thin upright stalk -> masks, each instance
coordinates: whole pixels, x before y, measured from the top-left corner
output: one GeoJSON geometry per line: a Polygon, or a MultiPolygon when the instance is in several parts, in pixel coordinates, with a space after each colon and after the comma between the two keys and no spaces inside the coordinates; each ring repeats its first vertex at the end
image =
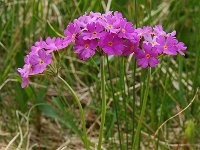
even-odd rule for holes
{"type": "Polygon", "coordinates": [[[102,141],[103,135],[103,131],[105,122],[106,114],[106,97],[105,93],[106,95],[105,90],[105,69],[104,65],[105,63],[104,56],[101,56],[101,64],[100,68],[101,76],[101,95],[102,101],[101,112],[102,110],[101,115],[101,119],[100,130],[99,134],[98,147],[97,146],[98,150],[101,150],[102,141]]]}
{"type": "Polygon", "coordinates": [[[133,150],[134,148],[137,149],[137,147],[139,143],[138,144],[139,140],[138,142],[140,136],[141,126],[142,128],[142,123],[143,121],[146,108],[148,96],[149,91],[149,87],[151,74],[151,68],[149,68],[148,73],[146,84],[146,88],[145,88],[143,100],[141,113],[139,118],[139,122],[138,123],[136,132],[132,148],[133,150]]]}
{"type": "MultiPolygon", "coordinates": [[[[136,105],[135,107],[136,101],[135,103],[136,97],[135,87],[136,77],[136,64],[137,66],[136,61],[136,60],[134,57],[133,64],[133,78],[132,76],[133,80],[133,92],[132,90],[133,94],[132,109],[133,110],[132,115],[132,136],[131,145],[133,145],[133,143],[135,135],[134,131],[135,127],[135,109],[136,105]]],[[[135,15],[134,13],[135,26],[137,29],[137,0],[134,0],[134,7],[135,15]]]]}
{"type": "Polygon", "coordinates": [[[76,93],[71,87],[62,77],[58,75],[58,78],[65,84],[67,88],[71,93],[73,95],[74,99],[76,102],[79,108],[82,125],[83,133],[83,141],[86,147],[86,150],[89,150],[89,142],[87,138],[86,126],[84,114],[84,111],[80,102],[77,95],[76,94],[76,93]]]}
{"type": "Polygon", "coordinates": [[[132,128],[132,139],[131,143],[133,146],[134,136],[135,138],[135,133],[134,128],[135,130],[135,123],[136,125],[135,120],[135,115],[136,101],[136,95],[135,88],[136,76],[135,78],[136,74],[136,59],[134,59],[133,68],[133,92],[132,90],[133,94],[132,109],[133,110],[132,115],[132,125],[133,123],[132,128]]]}
{"type": "Polygon", "coordinates": [[[121,59],[119,71],[120,71],[120,84],[123,101],[123,105],[125,114],[124,120],[125,118],[125,124],[126,140],[126,149],[128,149],[128,125],[127,114],[126,103],[127,105],[127,100],[125,92],[125,83],[124,79],[125,75],[125,61],[123,56],[121,59]]]}
{"type": "Polygon", "coordinates": [[[109,75],[109,79],[112,93],[112,95],[114,102],[114,108],[116,116],[117,124],[118,135],[119,139],[120,149],[122,150],[121,134],[120,128],[120,124],[118,112],[118,103],[114,94],[114,90],[111,78],[110,66],[109,63],[108,56],[106,56],[107,60],[107,66],[109,75]]]}

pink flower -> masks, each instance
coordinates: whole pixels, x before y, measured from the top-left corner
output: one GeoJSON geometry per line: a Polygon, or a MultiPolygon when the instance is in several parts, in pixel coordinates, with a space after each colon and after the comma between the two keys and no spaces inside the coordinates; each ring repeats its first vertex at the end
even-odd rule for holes
{"type": "Polygon", "coordinates": [[[144,43],[151,43],[153,47],[157,45],[158,45],[157,40],[158,37],[157,36],[153,36],[149,35],[145,37],[145,39],[144,43]]]}
{"type": "Polygon", "coordinates": [[[30,83],[30,81],[28,77],[26,78],[27,77],[22,77],[22,82],[21,87],[24,88],[30,83]]]}
{"type": "Polygon", "coordinates": [[[139,50],[138,52],[135,56],[137,60],[138,65],[142,67],[143,68],[145,68],[149,66],[151,67],[155,67],[159,62],[157,57],[158,55],[158,53],[156,53],[155,48],[154,49],[150,43],[148,44],[144,43],[142,46],[142,50],[139,50]]]}
{"type": "Polygon", "coordinates": [[[69,40],[66,40],[62,38],[54,38],[56,37],[52,38],[48,37],[46,40],[46,46],[45,47],[46,51],[50,53],[56,50],[58,50],[66,48],[69,44],[69,40]]]}
{"type": "Polygon", "coordinates": [[[67,27],[66,31],[65,29],[64,31],[64,35],[65,33],[66,39],[70,42],[68,43],[73,42],[74,42],[77,35],[78,34],[79,34],[81,30],[79,26],[77,25],[79,24],[74,23],[76,24],[70,23],[67,27]]]}
{"type": "Polygon", "coordinates": [[[166,36],[167,35],[165,31],[163,31],[163,27],[161,25],[157,25],[153,28],[154,32],[154,35],[157,36],[166,36]]]}
{"type": "Polygon", "coordinates": [[[120,19],[115,17],[111,15],[107,15],[103,17],[104,18],[100,20],[101,24],[105,27],[106,30],[112,33],[116,33],[119,32],[120,28],[119,30],[120,26],[120,19]]]}
{"type": "Polygon", "coordinates": [[[159,53],[164,53],[170,55],[177,55],[176,49],[177,51],[177,49],[175,45],[176,45],[178,41],[171,36],[170,36],[166,38],[162,36],[159,36],[157,40],[157,43],[160,45],[156,45],[157,51],[159,53]]]}
{"type": "Polygon", "coordinates": [[[142,27],[144,28],[137,28],[136,31],[141,38],[144,37],[144,38],[152,34],[153,32],[152,28],[147,26],[142,27]]]}
{"type": "Polygon", "coordinates": [[[110,33],[106,33],[105,36],[100,39],[100,44],[99,42],[100,49],[101,47],[103,51],[109,55],[121,55],[124,48],[122,39],[120,38],[115,34],[110,33]]]}
{"type": "Polygon", "coordinates": [[[29,57],[30,57],[29,60],[32,70],[32,74],[37,74],[41,73],[46,69],[47,65],[48,65],[52,62],[51,55],[47,53],[47,52],[43,50],[39,50],[37,55],[35,54],[31,55],[31,53],[29,57]]]}
{"type": "Polygon", "coordinates": [[[104,28],[100,23],[96,22],[96,23],[94,22],[87,25],[87,31],[84,31],[82,34],[84,40],[86,40],[99,39],[103,36],[104,36],[105,33],[103,32],[104,30],[104,28]]]}
{"type": "Polygon", "coordinates": [[[122,19],[120,22],[120,30],[118,34],[118,35],[120,38],[133,39],[136,35],[135,28],[134,30],[133,26],[131,22],[127,22],[126,20],[122,19]]]}
{"type": "Polygon", "coordinates": [[[78,38],[75,42],[74,49],[75,53],[77,53],[79,55],[80,59],[86,60],[88,58],[94,55],[95,54],[95,50],[98,45],[98,42],[95,40],[84,40],[83,37],[78,37],[78,38]]]}
{"type": "Polygon", "coordinates": [[[31,51],[36,53],[40,50],[45,48],[46,47],[46,43],[43,41],[41,37],[40,36],[40,40],[36,42],[35,41],[35,45],[31,47],[31,51]]]}
{"type": "Polygon", "coordinates": [[[122,54],[123,55],[127,56],[128,55],[132,54],[133,53],[137,53],[138,47],[139,42],[138,44],[138,42],[134,42],[129,40],[124,40],[124,48],[122,54]]]}
{"type": "Polygon", "coordinates": [[[185,54],[182,52],[188,48],[184,45],[184,43],[183,42],[179,42],[176,46],[177,48],[177,52],[184,56],[185,54]]]}

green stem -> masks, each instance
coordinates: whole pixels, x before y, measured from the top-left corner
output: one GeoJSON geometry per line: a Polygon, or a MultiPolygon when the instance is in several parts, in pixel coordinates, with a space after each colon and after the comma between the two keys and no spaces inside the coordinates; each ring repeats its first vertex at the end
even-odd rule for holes
{"type": "Polygon", "coordinates": [[[141,113],[139,118],[139,122],[138,123],[136,132],[132,148],[134,149],[134,146],[136,150],[137,149],[137,145],[139,144],[138,142],[142,125],[142,123],[143,121],[146,108],[147,101],[148,97],[149,89],[150,80],[151,72],[151,68],[149,68],[148,76],[147,78],[146,87],[145,89],[143,101],[141,113]]]}
{"type": "MultiPolygon", "coordinates": [[[[136,79],[136,64],[137,66],[136,61],[136,60],[134,57],[133,64],[133,92],[132,90],[133,94],[132,109],[133,110],[132,115],[132,125],[133,123],[132,128],[132,136],[131,143],[133,149],[133,143],[135,135],[134,131],[135,127],[135,115],[136,99],[135,85],[136,79]]],[[[135,28],[137,28],[137,0],[134,0],[134,9],[135,13],[134,16],[135,24],[135,28]]]]}
{"type": "Polygon", "coordinates": [[[100,67],[101,75],[101,90],[102,104],[101,121],[100,128],[99,137],[98,146],[98,150],[101,150],[102,141],[103,135],[103,131],[105,122],[106,112],[106,103],[105,88],[105,73],[104,62],[105,64],[104,56],[101,56],[101,69],[100,67]]]}
{"type": "Polygon", "coordinates": [[[116,115],[117,123],[118,136],[119,138],[120,150],[122,150],[121,136],[120,125],[119,117],[118,110],[118,103],[114,94],[114,90],[111,77],[110,67],[109,63],[108,56],[106,56],[107,60],[107,66],[109,75],[109,79],[111,87],[112,95],[114,102],[114,110],[116,115]]]}
{"type": "Polygon", "coordinates": [[[66,86],[73,96],[75,101],[76,101],[77,104],[79,108],[82,125],[83,133],[83,141],[86,147],[86,150],[89,150],[89,145],[87,137],[86,126],[84,114],[84,111],[80,102],[78,98],[78,97],[75,92],[71,87],[63,78],[58,75],[58,77],[66,86]]]}
{"type": "Polygon", "coordinates": [[[124,149],[128,149],[128,127],[127,112],[127,107],[126,109],[127,100],[125,92],[125,83],[124,79],[125,75],[125,61],[123,56],[121,59],[119,71],[120,71],[120,83],[121,91],[123,99],[123,105],[125,114],[124,118],[125,120],[125,124],[126,140],[126,148],[124,149]]]}
{"type": "Polygon", "coordinates": [[[133,92],[132,90],[133,94],[132,109],[133,110],[132,115],[132,125],[133,123],[132,127],[133,125],[132,130],[132,139],[131,143],[133,146],[133,143],[135,135],[134,131],[135,127],[135,117],[136,103],[136,94],[135,89],[136,75],[136,59],[134,59],[133,63],[134,61],[133,68],[133,92]]]}

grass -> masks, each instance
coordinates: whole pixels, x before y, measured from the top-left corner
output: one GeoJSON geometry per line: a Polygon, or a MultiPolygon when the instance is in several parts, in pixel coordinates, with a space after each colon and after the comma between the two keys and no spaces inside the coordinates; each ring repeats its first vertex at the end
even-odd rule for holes
{"type": "MultiPolygon", "coordinates": [[[[123,15],[137,27],[148,25],[162,24],[166,31],[176,30],[178,39],[186,44],[188,48],[185,57],[180,56],[174,57],[164,57],[160,59],[161,63],[157,68],[151,70],[151,79],[149,85],[149,91],[147,95],[145,90],[148,70],[139,68],[131,56],[122,58],[117,56],[105,58],[105,80],[106,102],[107,111],[105,121],[104,134],[102,142],[105,149],[131,149],[131,145],[133,145],[136,134],[140,135],[137,141],[139,149],[200,149],[200,101],[199,99],[200,93],[196,92],[200,85],[200,29],[200,4],[198,0],[182,1],[184,0],[172,0],[168,1],[160,0],[149,1],[145,0],[129,0],[125,1],[113,0],[86,0],[82,1],[76,0],[69,1],[39,0],[25,0],[21,1],[11,0],[4,0],[0,2],[0,148],[15,149],[61,149],[64,147],[67,149],[82,149],[84,146],[81,140],[84,136],[82,130],[79,110],[70,93],[58,78],[54,74],[42,75],[33,78],[30,86],[24,89],[20,87],[20,78],[15,69],[23,65],[23,57],[28,52],[31,45],[41,37],[54,36],[61,36],[68,23],[86,12],[95,11],[105,12],[107,3],[110,2],[110,10],[122,12],[123,15]],[[146,98],[146,107],[144,118],[141,119],[140,114],[143,102],[145,103],[146,98]],[[161,124],[177,113],[179,114],[172,118],[163,125],[161,124]],[[154,135],[160,124],[162,126],[156,136],[154,135]],[[188,106],[190,106],[185,111],[178,113],[188,106]],[[141,126],[138,131],[136,127],[141,126]],[[194,100],[192,104],[190,100],[194,100]]],[[[76,55],[72,52],[72,46],[54,55],[59,61],[53,64],[55,68],[59,70],[60,74],[76,92],[85,112],[86,124],[88,138],[92,141],[91,145],[94,150],[95,144],[97,146],[100,127],[101,101],[100,65],[101,63],[98,56],[84,62],[78,59],[76,55]]]]}

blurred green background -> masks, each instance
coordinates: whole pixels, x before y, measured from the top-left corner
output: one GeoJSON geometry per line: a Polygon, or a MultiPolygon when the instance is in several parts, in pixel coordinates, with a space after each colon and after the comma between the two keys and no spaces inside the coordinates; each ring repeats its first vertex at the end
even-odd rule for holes
{"type": "MultiPolygon", "coordinates": [[[[21,80],[17,72],[17,68],[23,66],[23,57],[28,53],[30,48],[40,37],[57,36],[56,32],[62,34],[68,23],[74,19],[82,15],[91,11],[104,13],[109,0],[1,0],[0,3],[0,148],[5,148],[11,142],[10,150],[18,147],[22,149],[54,149],[58,148],[68,141],[67,149],[73,148],[78,150],[82,147],[80,139],[82,135],[78,110],[69,93],[56,77],[48,74],[34,77],[30,86],[22,90],[20,84],[21,80]]],[[[136,27],[141,27],[145,25],[151,25],[162,24],[166,32],[177,31],[177,39],[184,42],[188,48],[186,52],[186,56],[168,57],[161,59],[161,65],[154,69],[151,82],[148,106],[142,130],[141,139],[141,145],[140,149],[152,149],[153,144],[157,149],[200,149],[200,115],[200,103],[199,94],[198,92],[192,106],[180,115],[167,123],[162,129],[157,139],[152,136],[161,123],[188,105],[194,96],[200,84],[200,0],[111,0],[110,11],[120,11],[136,27]]],[[[136,88],[133,88],[133,67],[134,61],[125,57],[126,69],[126,79],[127,85],[125,95],[127,105],[126,109],[124,108],[122,98],[121,85],[119,80],[120,76],[119,70],[121,69],[120,60],[117,56],[109,60],[110,68],[107,72],[107,90],[108,112],[106,118],[106,129],[104,146],[108,149],[119,149],[119,145],[117,133],[117,117],[114,110],[113,97],[119,102],[117,107],[121,134],[128,134],[131,143],[131,135],[137,122],[140,110],[140,98],[143,92],[143,85],[146,75],[146,70],[136,69],[136,88]],[[133,89],[136,91],[136,104],[133,117],[132,109],[133,89]],[[110,78],[113,82],[114,86],[114,96],[109,82],[110,78]],[[125,117],[125,111],[127,109],[127,117],[125,117]],[[124,129],[128,123],[128,130],[124,129]],[[112,74],[109,76],[109,70],[112,74]]],[[[85,110],[89,137],[95,142],[98,138],[100,108],[101,104],[100,93],[99,72],[91,59],[85,62],[78,59],[73,52],[71,45],[67,49],[60,51],[61,59],[59,63],[60,72],[63,77],[77,92],[85,110]]],[[[94,60],[97,65],[99,65],[99,58],[95,55],[94,60]]]]}

